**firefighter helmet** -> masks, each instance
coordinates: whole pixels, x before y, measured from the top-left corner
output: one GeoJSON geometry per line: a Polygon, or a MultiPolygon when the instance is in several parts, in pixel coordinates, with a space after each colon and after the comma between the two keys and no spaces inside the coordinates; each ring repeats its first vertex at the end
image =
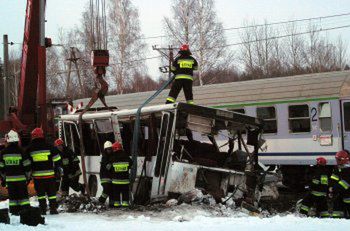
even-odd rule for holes
{"type": "Polygon", "coordinates": [[[31,133],[31,138],[33,139],[40,138],[44,138],[44,133],[42,129],[43,128],[35,128],[31,133]]]}
{"type": "Polygon", "coordinates": [[[111,148],[112,148],[112,142],[108,141],[107,140],[104,144],[104,149],[111,148]]]}
{"type": "Polygon", "coordinates": [[[113,142],[112,148],[114,152],[116,152],[122,150],[122,146],[121,143],[117,142],[115,142],[114,144],[113,142]]]}
{"type": "Polygon", "coordinates": [[[180,47],[180,51],[189,51],[189,45],[188,44],[184,44],[180,47]]]}
{"type": "Polygon", "coordinates": [[[54,145],[55,147],[60,146],[64,144],[64,141],[61,139],[57,139],[54,141],[54,145]]]}
{"type": "Polygon", "coordinates": [[[337,152],[335,156],[336,160],[338,165],[341,165],[349,163],[349,155],[347,151],[343,150],[338,152],[337,152]]]}
{"type": "Polygon", "coordinates": [[[325,166],[327,164],[327,160],[323,157],[319,157],[316,159],[317,165],[320,165],[325,166]]]}
{"type": "Polygon", "coordinates": [[[6,134],[5,139],[7,143],[19,142],[19,137],[18,133],[13,130],[10,130],[10,132],[6,134]]]}

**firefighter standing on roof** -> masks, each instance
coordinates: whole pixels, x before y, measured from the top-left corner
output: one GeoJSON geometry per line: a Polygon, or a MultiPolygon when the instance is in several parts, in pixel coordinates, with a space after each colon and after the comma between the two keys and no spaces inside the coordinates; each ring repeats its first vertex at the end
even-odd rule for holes
{"type": "Polygon", "coordinates": [[[29,207],[30,205],[27,188],[27,184],[30,180],[30,165],[31,163],[28,157],[19,146],[19,137],[17,132],[11,130],[6,136],[7,147],[2,150],[0,156],[0,168],[1,180],[2,184],[6,183],[8,189],[9,197],[9,204],[10,212],[14,215],[18,215],[21,210],[29,207]]]}
{"type": "Polygon", "coordinates": [[[330,174],[326,166],[327,160],[322,157],[318,157],[316,160],[317,165],[313,169],[314,171],[312,175],[312,179],[310,187],[310,191],[307,195],[302,201],[301,207],[299,212],[308,216],[311,207],[315,206],[316,210],[316,216],[320,217],[325,218],[330,216],[329,212],[328,212],[327,197],[329,178],[330,174]]]}
{"type": "MultiPolygon", "coordinates": [[[[113,156],[112,142],[108,141],[107,140],[104,144],[104,151],[101,159],[100,166],[100,180],[103,190],[102,194],[99,198],[99,202],[104,203],[105,203],[108,197],[110,197],[112,186],[111,175],[108,169],[107,170],[107,166],[109,166],[109,170],[111,168],[111,164],[109,165],[111,157],[113,156]]],[[[114,206],[111,202],[111,197],[110,199],[110,207],[114,207],[114,206]]]]}
{"type": "Polygon", "coordinates": [[[132,165],[132,161],[128,154],[123,150],[122,146],[119,142],[115,142],[112,146],[113,152],[109,165],[106,167],[110,170],[112,181],[112,189],[110,199],[113,203],[114,207],[128,207],[129,205],[130,184],[129,175],[129,171],[132,165]]]}
{"type": "Polygon", "coordinates": [[[192,88],[193,82],[193,71],[198,69],[198,64],[196,60],[192,57],[189,49],[189,45],[185,44],[180,47],[179,55],[173,62],[171,67],[171,71],[175,74],[175,80],[172,85],[171,89],[167,98],[166,103],[175,103],[178,96],[183,87],[185,97],[188,104],[194,104],[193,97],[193,92],[192,88]]]}
{"type": "Polygon", "coordinates": [[[64,196],[69,195],[69,189],[70,187],[77,192],[81,192],[83,195],[85,192],[85,188],[83,184],[79,183],[79,178],[82,173],[79,164],[80,162],[77,156],[71,149],[64,145],[64,143],[62,139],[58,139],[54,141],[55,150],[55,154],[57,153],[61,156],[62,162],[62,166],[64,174],[61,180],[61,187],[62,195],[64,196]]]}
{"type": "Polygon", "coordinates": [[[333,197],[333,210],[332,217],[337,218],[350,217],[350,157],[348,151],[339,151],[335,156],[337,164],[337,167],[335,167],[332,175],[331,176],[331,186],[329,189],[330,193],[329,194],[332,199],[333,197]]]}
{"type": "Polygon", "coordinates": [[[35,128],[31,134],[31,143],[27,149],[27,153],[30,157],[31,162],[32,166],[32,176],[34,180],[34,185],[37,195],[39,203],[40,208],[43,215],[47,214],[46,213],[47,206],[46,199],[46,195],[49,200],[50,214],[57,214],[57,205],[56,196],[57,188],[55,178],[55,173],[59,173],[63,177],[63,170],[61,167],[61,156],[57,153],[53,155],[54,151],[52,146],[47,144],[44,138],[44,134],[42,128],[35,128]]]}

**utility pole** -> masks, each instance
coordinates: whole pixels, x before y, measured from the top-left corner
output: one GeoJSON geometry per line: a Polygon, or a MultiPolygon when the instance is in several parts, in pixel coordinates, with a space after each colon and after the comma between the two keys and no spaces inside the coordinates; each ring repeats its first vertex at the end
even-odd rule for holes
{"type": "Polygon", "coordinates": [[[75,69],[77,73],[78,77],[79,84],[81,91],[82,96],[85,96],[85,90],[82,81],[77,61],[81,58],[76,57],[76,48],[74,47],[70,47],[70,56],[67,60],[69,61],[68,68],[68,74],[66,92],[66,97],[69,97],[70,95],[70,89],[71,75],[72,69],[71,71],[72,62],[75,66],[75,69]]]}
{"type": "Polygon", "coordinates": [[[4,99],[3,106],[3,118],[7,120],[7,116],[9,107],[8,100],[9,102],[8,85],[7,81],[8,83],[9,74],[8,70],[9,64],[8,43],[8,35],[4,34],[6,35],[3,35],[3,49],[4,55],[3,53],[4,58],[3,73],[3,101],[4,99]]]}
{"type": "Polygon", "coordinates": [[[168,59],[168,66],[159,67],[159,70],[163,73],[168,73],[168,77],[170,80],[172,72],[171,71],[171,66],[174,59],[174,52],[175,48],[171,45],[170,45],[166,48],[159,48],[155,45],[151,47],[153,48],[152,49],[157,51],[163,56],[168,59]]]}
{"type": "Polygon", "coordinates": [[[4,109],[2,105],[4,105],[4,95],[2,93],[4,88],[3,87],[3,67],[1,57],[0,60],[0,120],[3,120],[4,118],[4,109]]]}

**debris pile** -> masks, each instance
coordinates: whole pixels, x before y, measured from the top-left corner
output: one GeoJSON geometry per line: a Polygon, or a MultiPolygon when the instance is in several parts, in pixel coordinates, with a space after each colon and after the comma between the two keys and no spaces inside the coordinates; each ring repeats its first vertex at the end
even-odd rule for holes
{"type": "Polygon", "coordinates": [[[106,210],[107,209],[105,205],[101,204],[96,198],[92,198],[90,199],[87,197],[83,195],[72,194],[62,199],[60,207],[60,210],[63,211],[71,213],[76,212],[81,212],[85,213],[87,212],[98,213],[106,210]]]}

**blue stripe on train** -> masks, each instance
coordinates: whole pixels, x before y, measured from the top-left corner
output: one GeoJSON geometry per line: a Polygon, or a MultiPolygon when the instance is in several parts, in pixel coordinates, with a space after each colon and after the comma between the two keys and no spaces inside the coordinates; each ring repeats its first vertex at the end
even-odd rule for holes
{"type": "Polygon", "coordinates": [[[303,153],[297,152],[290,152],[288,153],[258,153],[258,156],[262,156],[260,157],[267,156],[335,156],[336,152],[301,152],[303,153]]]}

